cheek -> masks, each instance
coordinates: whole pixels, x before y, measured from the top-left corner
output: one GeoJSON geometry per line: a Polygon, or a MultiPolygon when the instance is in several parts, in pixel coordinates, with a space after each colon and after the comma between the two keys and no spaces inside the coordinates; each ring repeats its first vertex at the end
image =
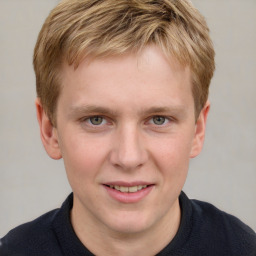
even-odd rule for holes
{"type": "Polygon", "coordinates": [[[162,181],[160,181],[164,184],[163,188],[168,194],[179,193],[183,186],[185,182],[187,176],[189,165],[190,146],[191,144],[188,140],[184,140],[184,136],[183,139],[171,139],[167,140],[156,148],[154,156],[155,156],[155,163],[158,169],[161,173],[162,181]]]}
{"type": "Polygon", "coordinates": [[[107,147],[103,147],[102,144],[97,143],[89,138],[81,136],[66,136],[67,140],[61,142],[61,146],[62,154],[67,174],[70,183],[85,183],[88,179],[91,183],[93,178],[98,173],[106,157],[107,153],[107,147]]]}
{"type": "Polygon", "coordinates": [[[155,156],[157,163],[161,166],[165,166],[164,170],[165,169],[172,171],[178,170],[183,166],[188,166],[190,153],[192,144],[190,139],[187,138],[187,139],[183,136],[177,137],[178,137],[166,139],[160,143],[157,147],[155,147],[153,155],[155,156]]]}

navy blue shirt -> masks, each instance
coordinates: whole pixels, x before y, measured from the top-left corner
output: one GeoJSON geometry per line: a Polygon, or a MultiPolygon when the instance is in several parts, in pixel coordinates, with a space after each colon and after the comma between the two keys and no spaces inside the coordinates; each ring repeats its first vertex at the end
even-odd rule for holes
{"type": "MultiPolygon", "coordinates": [[[[182,191],[179,199],[182,212],[181,223],[178,232],[171,242],[156,255],[161,256],[237,256],[256,256],[256,235],[254,231],[235,217],[219,210],[210,204],[196,200],[190,200],[182,191]]],[[[80,241],[73,230],[70,219],[70,211],[73,205],[73,194],[71,194],[63,204],[61,208],[52,211],[45,214],[33,221],[19,226],[12,230],[4,237],[0,241],[0,256],[6,256],[73,256],[91,256],[93,255],[80,241]]]]}

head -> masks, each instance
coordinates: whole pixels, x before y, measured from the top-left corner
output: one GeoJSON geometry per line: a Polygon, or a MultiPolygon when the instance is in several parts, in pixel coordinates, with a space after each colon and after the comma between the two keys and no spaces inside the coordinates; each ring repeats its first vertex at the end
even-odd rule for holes
{"type": "MultiPolygon", "coordinates": [[[[97,0],[68,0],[60,3],[51,13],[41,30],[35,50],[34,62],[37,78],[37,89],[38,95],[37,110],[42,140],[48,154],[55,159],[63,158],[68,178],[74,194],[74,203],[71,216],[73,226],[82,242],[86,236],[85,244],[91,245],[95,242],[90,233],[103,235],[104,241],[113,235],[124,235],[134,239],[138,236],[153,239],[155,251],[149,254],[158,253],[155,238],[160,236],[169,239],[176,232],[179,225],[180,211],[178,197],[186,179],[190,157],[195,157],[201,150],[204,137],[206,119],[209,107],[207,100],[209,83],[214,69],[214,53],[205,22],[201,15],[187,1],[97,0]],[[82,233],[86,230],[88,236],[82,233]]],[[[100,255],[99,246],[95,246],[92,250],[96,255],[100,255]]]]}
{"type": "Polygon", "coordinates": [[[190,1],[184,0],[179,1],[173,0],[150,1],[138,0],[64,0],[52,11],[46,20],[40,32],[34,53],[34,67],[36,75],[37,94],[45,111],[53,124],[56,125],[56,107],[62,88],[62,67],[64,62],[77,68],[83,59],[87,57],[100,58],[108,56],[120,56],[127,53],[138,53],[148,45],[156,45],[169,58],[175,58],[180,65],[189,67],[191,71],[191,80],[195,109],[195,118],[197,118],[201,110],[207,101],[210,81],[214,71],[214,51],[205,19],[192,5],[190,1]]]}

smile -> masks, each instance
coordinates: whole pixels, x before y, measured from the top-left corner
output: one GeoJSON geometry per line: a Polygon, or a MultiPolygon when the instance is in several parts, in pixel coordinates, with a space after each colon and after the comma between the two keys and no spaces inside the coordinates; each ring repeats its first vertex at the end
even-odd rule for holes
{"type": "Polygon", "coordinates": [[[109,185],[110,188],[117,190],[121,192],[128,193],[134,193],[146,188],[147,186],[148,185],[144,185],[132,186],[128,187],[115,185],[109,185]]]}
{"type": "Polygon", "coordinates": [[[123,203],[136,203],[142,200],[149,195],[155,186],[154,184],[147,184],[138,182],[130,183],[131,184],[124,182],[115,182],[113,183],[107,184],[103,184],[109,196],[116,201],[123,203]]]}

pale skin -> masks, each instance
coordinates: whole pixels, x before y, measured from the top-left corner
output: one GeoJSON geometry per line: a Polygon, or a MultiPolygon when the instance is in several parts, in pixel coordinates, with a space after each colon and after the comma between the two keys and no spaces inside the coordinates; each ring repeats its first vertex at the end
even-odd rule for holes
{"type": "Polygon", "coordinates": [[[160,251],[173,239],[179,228],[181,213],[178,198],[187,177],[189,159],[199,155],[203,145],[206,121],[210,104],[207,102],[196,120],[191,84],[189,67],[182,67],[173,60],[168,60],[157,47],[147,46],[140,55],[129,54],[98,59],[85,59],[76,69],[64,63],[62,71],[62,90],[57,103],[56,128],[52,125],[44,111],[38,98],[36,102],[38,119],[40,127],[42,141],[47,152],[53,159],[63,158],[68,178],[74,194],[74,204],[71,213],[71,222],[80,241],[95,255],[119,255],[123,256],[144,255],[155,255],[160,251]],[[117,191],[113,185],[119,185],[126,189],[133,188],[141,190],[130,193],[117,191]],[[142,189],[139,185],[148,186],[142,189]]]}

